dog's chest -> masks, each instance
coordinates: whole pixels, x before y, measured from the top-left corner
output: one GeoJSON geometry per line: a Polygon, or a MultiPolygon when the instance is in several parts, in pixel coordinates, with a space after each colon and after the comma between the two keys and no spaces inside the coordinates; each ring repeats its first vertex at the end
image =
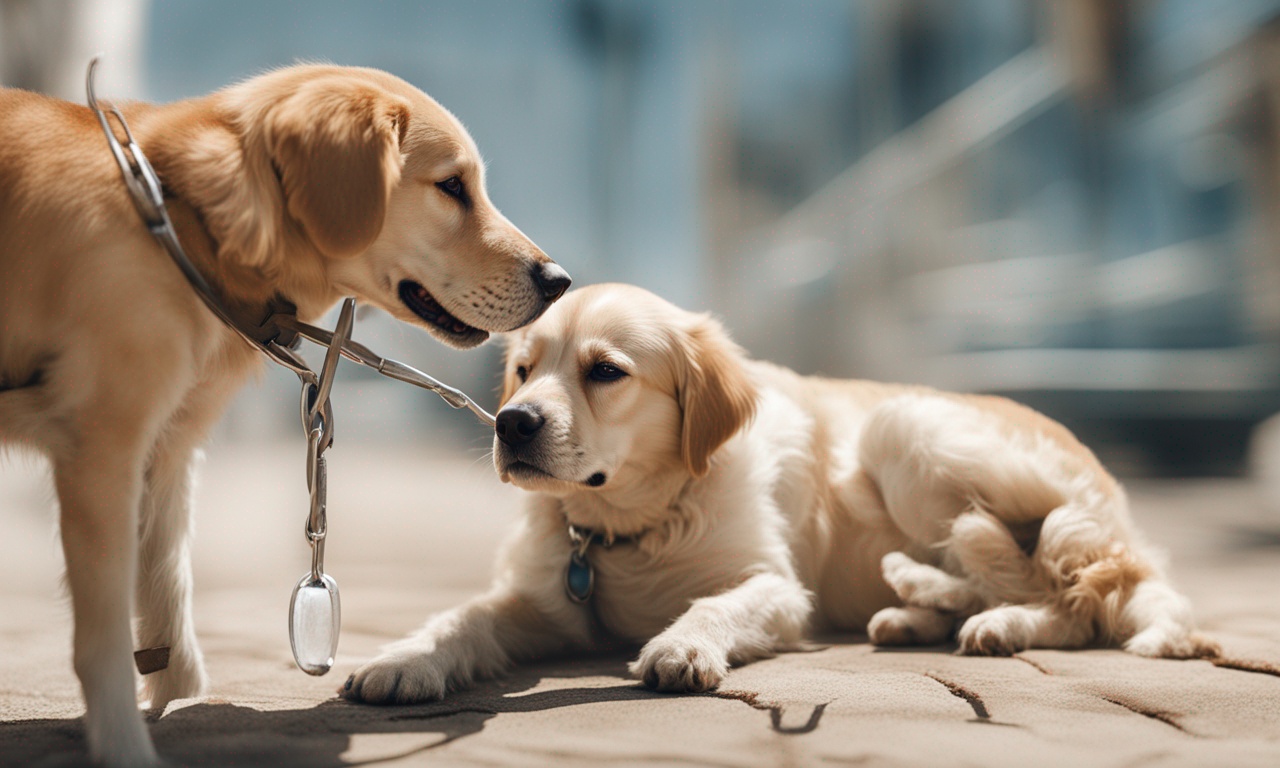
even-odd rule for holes
{"type": "Polygon", "coordinates": [[[595,586],[591,602],[596,616],[606,630],[616,636],[642,642],[658,634],[688,609],[693,600],[718,593],[735,584],[745,565],[739,558],[718,553],[712,557],[688,555],[656,559],[644,554],[636,546],[622,545],[611,549],[593,548],[588,557],[595,574],[595,586]]]}

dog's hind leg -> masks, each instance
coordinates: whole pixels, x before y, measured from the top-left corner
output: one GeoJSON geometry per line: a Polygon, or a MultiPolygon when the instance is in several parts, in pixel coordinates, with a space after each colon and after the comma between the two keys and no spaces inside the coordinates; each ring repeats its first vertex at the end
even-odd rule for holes
{"type": "Polygon", "coordinates": [[[993,515],[976,506],[953,520],[951,535],[947,542],[947,555],[966,576],[971,587],[984,596],[986,604],[1042,602],[1048,598],[1051,588],[1026,552],[1020,546],[1008,528],[993,515]]]}
{"type": "Polygon", "coordinates": [[[983,597],[968,579],[953,575],[934,566],[918,562],[903,552],[890,552],[882,558],[882,576],[904,603],[904,607],[889,607],[877,612],[868,624],[868,636],[873,644],[887,646],[936,644],[948,640],[957,621],[982,610],[986,605],[983,597]]]}
{"type": "Polygon", "coordinates": [[[1086,494],[1052,512],[1044,521],[1035,557],[1041,570],[1062,586],[1061,602],[1081,621],[1097,627],[1100,639],[1121,643],[1126,651],[1145,656],[1177,658],[1194,658],[1217,655],[1218,645],[1195,632],[1190,603],[1165,580],[1158,557],[1129,529],[1127,505],[1123,492],[1108,495],[1086,494]]]}
{"type": "MultiPolygon", "coordinates": [[[[1121,492],[1095,459],[1057,424],[1003,400],[978,400],[973,403],[944,396],[913,394],[890,399],[871,413],[860,444],[861,462],[881,488],[888,513],[895,523],[917,543],[936,548],[984,596],[987,605],[1047,602],[1061,585],[1046,577],[1042,565],[1046,546],[1054,547],[1052,519],[1064,515],[1063,510],[1077,510],[1105,539],[1126,533],[1122,507],[1115,504],[1121,492]]],[[[1073,530],[1063,545],[1069,551],[1085,552],[1073,530]]]]}
{"type": "Polygon", "coordinates": [[[890,552],[882,558],[882,571],[884,579],[906,605],[964,615],[971,615],[985,607],[983,598],[966,579],[955,576],[931,565],[919,563],[903,552],[890,552]]]}
{"type": "Polygon", "coordinates": [[[1189,602],[1166,582],[1158,579],[1149,579],[1138,584],[1122,610],[1119,623],[1131,635],[1123,644],[1124,650],[1143,656],[1174,658],[1198,658],[1219,656],[1220,650],[1218,644],[1194,632],[1189,602]]]}
{"type": "Polygon", "coordinates": [[[1080,621],[1063,607],[1055,605],[1003,605],[975,615],[966,620],[957,634],[961,653],[969,655],[1009,655],[1028,648],[1077,648],[1091,641],[1093,637],[1092,627],[1088,623],[1080,621]]]}

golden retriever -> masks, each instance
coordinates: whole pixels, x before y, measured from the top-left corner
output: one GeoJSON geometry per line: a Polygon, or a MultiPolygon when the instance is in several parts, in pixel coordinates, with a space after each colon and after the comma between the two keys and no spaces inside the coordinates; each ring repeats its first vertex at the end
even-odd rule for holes
{"type": "Polygon", "coordinates": [[[1003,398],[944,394],[924,388],[804,377],[771,364],[748,360],[710,316],[686,312],[636,287],[602,284],[573,292],[535,324],[510,336],[493,459],[500,477],[532,492],[525,515],[499,555],[496,580],[489,593],[429,620],[424,628],[358,669],[341,692],[351,700],[399,704],[436,698],[522,659],[594,647],[617,638],[644,644],[630,670],[651,687],[667,691],[701,691],[717,686],[729,668],[797,646],[810,627],[867,631],[873,644],[939,644],[957,631],[961,653],[1008,654],[1030,647],[1071,648],[1093,643],[1121,643],[1126,650],[1149,656],[1186,657],[1214,653],[1213,645],[1192,632],[1190,609],[1131,526],[1123,490],[1092,454],[1060,424],[1003,398]],[[566,580],[591,581],[566,570],[575,552],[582,552],[594,575],[594,592],[582,603],[569,597],[566,580]]]}
{"type": "MultiPolygon", "coordinates": [[[[192,454],[237,387],[260,365],[257,354],[216,319],[140,220],[91,110],[28,92],[2,89],[0,100],[0,442],[34,447],[50,456],[60,506],[61,534],[75,619],[74,664],[85,694],[88,745],[93,758],[114,765],[144,765],[157,760],[137,709],[129,616],[136,607],[138,647],[170,646],[170,666],[145,678],[145,697],[152,708],[202,692],[206,677],[192,628],[188,552],[192,454]]],[[[455,117],[419,90],[382,71],[331,66],[295,66],[265,74],[202,98],[165,105],[129,104],[122,109],[165,185],[171,214],[187,253],[229,307],[262,314],[277,295],[295,304],[302,320],[316,319],[343,296],[353,295],[462,349],[532,321],[567,288],[569,277],[493,206],[486,195],[483,162],[473,141],[455,117]]]]}

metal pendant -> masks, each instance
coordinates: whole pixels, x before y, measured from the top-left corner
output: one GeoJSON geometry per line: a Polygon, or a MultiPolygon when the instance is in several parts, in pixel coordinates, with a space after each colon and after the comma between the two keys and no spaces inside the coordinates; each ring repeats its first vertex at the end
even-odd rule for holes
{"type": "Polygon", "coordinates": [[[593,592],[595,576],[594,570],[584,555],[577,552],[573,552],[565,572],[565,587],[566,593],[570,600],[579,604],[584,603],[589,600],[593,592]]]}
{"type": "Polygon", "coordinates": [[[331,576],[321,573],[317,579],[309,571],[296,585],[291,596],[289,612],[290,616],[289,629],[291,646],[297,665],[308,674],[319,676],[327,673],[334,663],[339,637],[341,607],[337,584],[331,576]]]}

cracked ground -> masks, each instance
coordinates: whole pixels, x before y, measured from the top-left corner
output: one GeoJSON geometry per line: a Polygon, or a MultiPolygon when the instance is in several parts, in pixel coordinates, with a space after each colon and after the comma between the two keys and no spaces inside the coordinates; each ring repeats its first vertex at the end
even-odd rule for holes
{"type": "MultiPolygon", "coordinates": [[[[650,693],[627,676],[625,654],[542,662],[432,705],[370,708],[337,701],[332,692],[355,666],[421,623],[430,612],[449,607],[484,588],[496,542],[518,506],[520,493],[497,482],[482,455],[449,459],[429,450],[347,442],[330,453],[328,570],[343,588],[343,630],[337,666],[326,678],[307,677],[292,665],[285,614],[291,589],[310,561],[302,530],[306,506],[301,443],[255,446],[213,445],[197,491],[196,620],[212,683],[206,698],[175,702],[150,727],[161,753],[178,764],[252,766],[423,765],[693,765],[720,766],[854,765],[917,766],[1280,766],[1280,511],[1266,512],[1257,489],[1244,480],[1129,481],[1135,518],[1151,539],[1170,552],[1175,583],[1193,599],[1201,626],[1224,645],[1224,658],[1214,662],[1140,659],[1112,650],[1028,651],[1009,658],[958,657],[951,647],[878,651],[856,636],[819,637],[820,648],[734,669],[716,693],[686,696],[650,693]]],[[[76,765],[83,754],[78,686],[70,667],[70,617],[59,584],[61,566],[48,485],[38,462],[10,459],[0,470],[0,579],[0,765],[76,765]]]]}

